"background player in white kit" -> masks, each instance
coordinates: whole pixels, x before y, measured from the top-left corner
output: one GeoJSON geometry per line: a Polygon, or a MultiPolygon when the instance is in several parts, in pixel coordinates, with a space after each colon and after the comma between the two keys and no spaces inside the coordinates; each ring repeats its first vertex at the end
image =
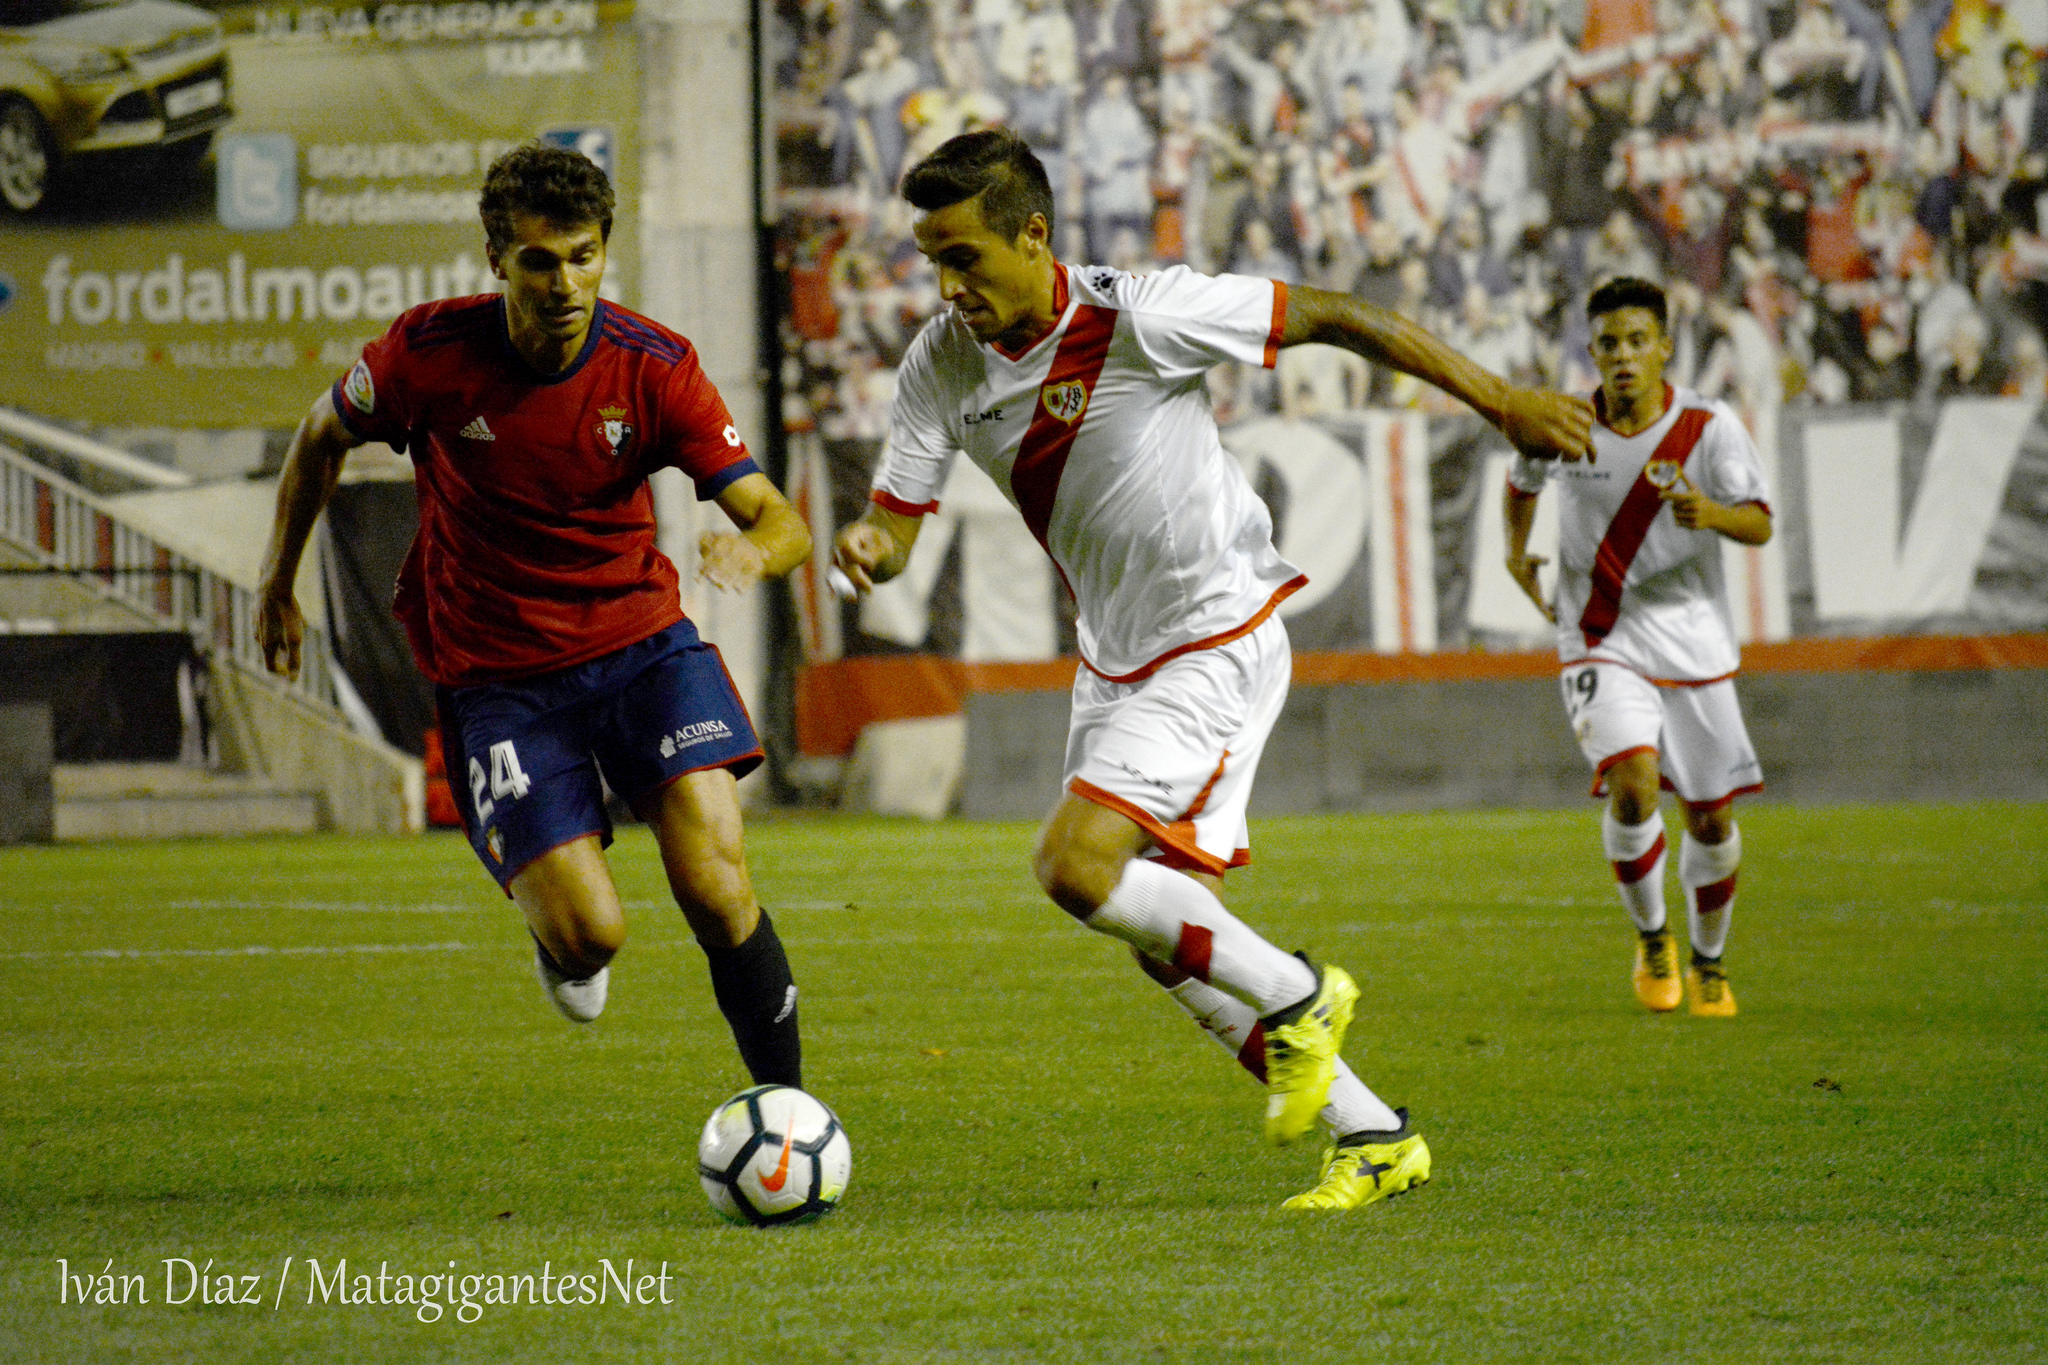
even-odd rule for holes
{"type": "Polygon", "coordinates": [[[1278,950],[1228,911],[1219,898],[1223,872],[1248,860],[1245,813],[1257,760],[1286,695],[1291,655],[1275,608],[1307,580],[1275,552],[1267,511],[1219,440],[1203,376],[1228,359],[1273,365],[1279,347],[1322,340],[1428,380],[1474,405],[1528,454],[1587,451],[1592,413],[1585,401],[1511,386],[1402,319],[1349,297],[1243,277],[1204,277],[1180,267],[1142,278],[1102,267],[1068,268],[1052,257],[1053,203],[1042,165],[1014,134],[992,129],[949,140],[903,179],[920,249],[934,264],[948,309],[921,331],[899,372],[889,439],[866,515],[838,535],[835,562],[861,589],[899,574],[957,456],[965,453],[1010,496],[1076,596],[1082,666],[1075,683],[1064,796],[1041,829],[1033,867],[1052,900],[1091,928],[1131,943],[1148,972],[1268,1086],[1267,1138],[1285,1145],[1321,1121],[1329,1136],[1318,1187],[1287,1202],[1290,1208],[1356,1208],[1428,1179],[1426,1144],[1337,1055],[1358,994],[1348,974],[1278,950]]]}
{"type": "Polygon", "coordinates": [[[1761,546],[1773,532],[1767,490],[1754,444],[1732,409],[1663,382],[1672,351],[1662,289],[1626,276],[1601,285],[1588,300],[1593,359],[1601,377],[1593,463],[1513,463],[1506,498],[1509,572],[1558,628],[1564,701],[1579,744],[1596,771],[1593,794],[1612,793],[1603,821],[1603,845],[1639,937],[1634,975],[1636,996],[1651,1011],[1675,1010],[1681,998],[1677,954],[1664,906],[1665,837],[1659,786],[1669,786],[1684,803],[1686,828],[1678,857],[1692,952],[1682,991],[1694,1015],[1732,1017],[1737,1009],[1722,964],[1742,847],[1732,808],[1733,797],[1761,789],[1761,772],[1742,719],[1732,680],[1740,659],[1722,571],[1721,538],[1761,546]],[[1555,607],[1546,602],[1527,545],[1537,499],[1547,480],[1557,486],[1560,502],[1560,559],[1555,607]]]}

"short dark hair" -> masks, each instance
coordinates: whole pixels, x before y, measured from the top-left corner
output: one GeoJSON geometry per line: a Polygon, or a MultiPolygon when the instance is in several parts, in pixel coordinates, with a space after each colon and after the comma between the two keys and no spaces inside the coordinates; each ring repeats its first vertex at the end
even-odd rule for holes
{"type": "Polygon", "coordinates": [[[910,170],[902,180],[902,196],[916,208],[930,212],[981,196],[981,215],[992,231],[1013,242],[1025,229],[1033,213],[1044,215],[1049,233],[1055,222],[1052,190],[1043,165],[1022,138],[1007,129],[991,128],[962,134],[947,140],[910,170]]]}
{"type": "Polygon", "coordinates": [[[489,166],[480,197],[479,209],[488,242],[494,251],[503,251],[513,241],[513,216],[521,212],[536,215],[558,226],[570,227],[595,222],[607,242],[613,221],[616,196],[603,170],[581,152],[531,141],[504,153],[489,166]]]}
{"type": "Polygon", "coordinates": [[[1652,313],[1661,328],[1667,327],[1668,306],[1665,291],[1655,283],[1633,276],[1618,276],[1604,282],[1593,291],[1587,302],[1586,311],[1589,320],[1624,308],[1641,307],[1652,313]]]}

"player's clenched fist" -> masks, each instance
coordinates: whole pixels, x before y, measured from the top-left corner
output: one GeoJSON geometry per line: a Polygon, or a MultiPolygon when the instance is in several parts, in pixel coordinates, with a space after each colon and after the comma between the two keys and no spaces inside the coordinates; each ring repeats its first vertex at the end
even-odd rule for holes
{"type": "Polygon", "coordinates": [[[1544,596],[1538,572],[1541,566],[1547,562],[1546,557],[1523,554],[1518,556],[1511,553],[1506,560],[1506,566],[1509,573],[1547,620],[1554,624],[1557,618],[1555,608],[1544,596]]]}
{"type": "Polygon", "coordinates": [[[865,519],[844,527],[835,539],[834,564],[862,591],[870,591],[875,585],[875,571],[893,558],[897,550],[896,540],[887,530],[865,519]]]}
{"type": "Polygon", "coordinates": [[[256,638],[264,661],[269,671],[294,681],[299,674],[304,627],[303,617],[294,597],[288,593],[281,596],[266,594],[259,597],[255,627],[256,638]]]}
{"type": "Polygon", "coordinates": [[[1562,458],[1566,460],[1593,459],[1592,430],[1595,415],[1592,404],[1586,399],[1549,390],[1515,389],[1501,412],[1500,428],[1516,448],[1531,459],[1562,458]]]}
{"type": "Polygon", "coordinates": [[[730,592],[742,592],[756,585],[765,576],[766,556],[756,544],[741,534],[707,531],[700,535],[698,577],[715,587],[730,592]]]}
{"type": "Polygon", "coordinates": [[[1685,477],[1681,471],[1677,482],[1660,490],[1660,498],[1670,509],[1677,524],[1687,529],[1716,528],[1718,523],[1714,515],[1720,508],[1685,477]]]}

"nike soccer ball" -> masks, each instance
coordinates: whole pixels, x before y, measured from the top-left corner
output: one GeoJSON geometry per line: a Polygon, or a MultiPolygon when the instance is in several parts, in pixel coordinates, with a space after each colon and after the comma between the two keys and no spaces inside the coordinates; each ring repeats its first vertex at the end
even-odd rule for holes
{"type": "Polygon", "coordinates": [[[716,1109],[705,1124],[698,1151],[700,1181],[713,1208],[728,1220],[761,1225],[806,1222],[829,1212],[841,1201],[850,1175],[852,1160],[849,1138],[832,1111],[809,1093],[786,1086],[762,1085],[740,1092],[716,1109]]]}

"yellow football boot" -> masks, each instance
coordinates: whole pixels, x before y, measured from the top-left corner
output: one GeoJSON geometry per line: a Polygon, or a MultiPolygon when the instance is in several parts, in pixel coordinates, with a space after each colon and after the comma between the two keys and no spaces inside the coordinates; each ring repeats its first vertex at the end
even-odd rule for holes
{"type": "Polygon", "coordinates": [[[1690,1014],[1703,1017],[1733,1018],[1738,1013],[1736,1002],[1719,959],[1706,959],[1695,956],[1685,977],[1684,987],[1690,1014]]]}
{"type": "Polygon", "coordinates": [[[1264,1020],[1265,1070],[1269,1096],[1265,1124],[1266,1139],[1275,1146],[1287,1146],[1307,1132],[1324,1106],[1335,1074],[1335,1063],[1359,994],[1353,979],[1342,969],[1333,966],[1320,969],[1318,992],[1301,1003],[1264,1020]]]}
{"type": "Polygon", "coordinates": [[[1431,1154],[1422,1137],[1409,1131],[1404,1110],[1398,1110],[1403,1126],[1394,1133],[1361,1133],[1338,1139],[1324,1150],[1320,1184],[1283,1202],[1283,1210],[1349,1210],[1383,1200],[1427,1183],[1431,1174],[1431,1154]]]}
{"type": "Polygon", "coordinates": [[[1668,929],[1638,935],[1633,981],[1635,996],[1645,1008],[1657,1012],[1670,1012],[1681,1003],[1682,991],[1677,951],[1673,937],[1668,929]]]}

